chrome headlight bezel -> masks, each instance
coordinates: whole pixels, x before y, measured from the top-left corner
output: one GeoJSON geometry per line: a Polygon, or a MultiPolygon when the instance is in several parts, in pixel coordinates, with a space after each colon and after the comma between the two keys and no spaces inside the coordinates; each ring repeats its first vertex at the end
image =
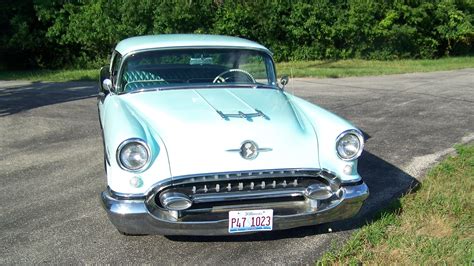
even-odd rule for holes
{"type": "Polygon", "coordinates": [[[363,135],[359,130],[355,129],[351,129],[343,132],[336,138],[335,147],[336,153],[338,157],[342,160],[346,161],[350,161],[355,160],[359,158],[363,150],[364,146],[364,139],[363,135]],[[341,140],[348,135],[352,135],[356,137],[359,143],[359,148],[358,150],[353,156],[347,157],[344,156],[339,153],[339,147],[338,149],[341,140]]]}
{"type": "Polygon", "coordinates": [[[116,153],[116,159],[118,164],[121,169],[131,172],[140,172],[147,168],[150,162],[151,153],[149,147],[145,141],[141,139],[137,138],[131,138],[122,142],[118,147],[116,153]],[[137,168],[127,168],[122,161],[121,156],[122,158],[121,154],[124,148],[128,145],[132,144],[135,143],[144,147],[146,151],[147,157],[146,161],[144,164],[137,168]]]}

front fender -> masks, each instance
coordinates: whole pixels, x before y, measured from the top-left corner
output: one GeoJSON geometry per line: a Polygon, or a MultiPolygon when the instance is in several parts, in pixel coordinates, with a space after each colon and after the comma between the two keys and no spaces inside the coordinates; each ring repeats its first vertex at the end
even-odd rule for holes
{"type": "Polygon", "coordinates": [[[357,171],[357,160],[349,161],[341,160],[338,156],[336,150],[336,140],[339,135],[346,130],[357,129],[356,127],[346,120],[320,107],[291,94],[287,94],[288,97],[297,108],[299,108],[312,124],[318,139],[319,147],[319,156],[321,168],[327,169],[340,177],[343,182],[348,183],[357,182],[361,180],[361,178],[357,171]],[[342,170],[348,165],[351,165],[352,171],[348,174],[342,170]]]}
{"type": "Polygon", "coordinates": [[[106,155],[110,163],[107,167],[107,181],[109,188],[118,193],[138,195],[142,195],[154,184],[161,180],[171,176],[166,147],[157,132],[152,132],[146,122],[136,115],[118,95],[110,95],[104,103],[104,110],[103,129],[106,155]],[[122,142],[131,138],[138,138],[144,140],[150,148],[150,164],[140,172],[129,172],[119,167],[117,160],[117,149],[122,142]],[[138,187],[131,184],[131,178],[140,178],[141,181],[138,187]]]}

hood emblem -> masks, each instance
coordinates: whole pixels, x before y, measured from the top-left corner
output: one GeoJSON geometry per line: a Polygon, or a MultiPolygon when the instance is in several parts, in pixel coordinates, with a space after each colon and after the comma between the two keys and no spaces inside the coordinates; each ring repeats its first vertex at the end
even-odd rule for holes
{"type": "Polygon", "coordinates": [[[257,144],[251,141],[247,141],[243,143],[240,149],[240,154],[242,158],[247,159],[253,159],[257,157],[259,152],[257,144]]]}
{"type": "Polygon", "coordinates": [[[245,140],[241,145],[240,149],[230,149],[226,151],[231,152],[239,152],[239,153],[243,159],[252,160],[256,158],[259,154],[259,152],[264,152],[273,150],[270,148],[259,148],[257,144],[253,141],[249,140],[245,140]]]}

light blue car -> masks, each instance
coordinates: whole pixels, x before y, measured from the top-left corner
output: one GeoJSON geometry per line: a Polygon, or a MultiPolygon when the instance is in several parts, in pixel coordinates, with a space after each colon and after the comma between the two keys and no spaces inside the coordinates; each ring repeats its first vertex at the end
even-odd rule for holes
{"type": "Polygon", "coordinates": [[[118,43],[113,53],[110,65],[101,70],[98,106],[104,144],[104,161],[108,187],[101,195],[102,202],[110,220],[121,233],[130,235],[145,234],[180,235],[222,235],[286,229],[329,222],[352,217],[358,212],[370,192],[357,171],[357,160],[363,151],[364,139],[362,133],[350,123],[332,113],[284,91],[289,78],[283,77],[278,85],[271,51],[260,44],[236,37],[186,34],[145,36],[129,38],[118,43]]]}

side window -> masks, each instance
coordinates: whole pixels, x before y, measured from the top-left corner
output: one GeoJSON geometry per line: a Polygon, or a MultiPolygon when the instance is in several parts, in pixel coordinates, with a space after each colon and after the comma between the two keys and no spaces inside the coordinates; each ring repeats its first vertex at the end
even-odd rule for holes
{"type": "Polygon", "coordinates": [[[121,54],[120,54],[117,52],[115,52],[115,53],[112,64],[112,68],[111,77],[113,85],[116,86],[118,70],[119,70],[120,65],[122,58],[121,54]]]}

